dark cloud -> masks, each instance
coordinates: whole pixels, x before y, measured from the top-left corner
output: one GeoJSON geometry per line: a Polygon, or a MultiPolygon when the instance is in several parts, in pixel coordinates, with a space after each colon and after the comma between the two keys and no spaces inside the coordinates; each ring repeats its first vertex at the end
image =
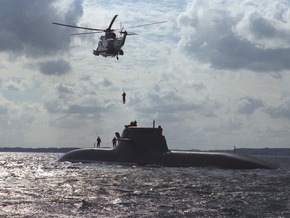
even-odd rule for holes
{"type": "Polygon", "coordinates": [[[259,5],[252,4],[249,6],[246,1],[236,2],[226,2],[222,1],[214,3],[207,1],[199,1],[195,0],[186,11],[178,17],[178,22],[183,32],[179,45],[180,49],[187,55],[195,58],[202,62],[209,63],[215,68],[230,69],[247,69],[255,71],[264,71],[268,72],[281,70],[290,69],[290,31],[287,27],[290,23],[287,15],[290,11],[290,4],[284,1],[268,1],[263,5],[266,9],[263,11],[259,5]]]}
{"type": "Polygon", "coordinates": [[[70,62],[64,61],[66,60],[58,59],[60,60],[48,61],[39,63],[39,69],[41,72],[42,73],[46,75],[55,75],[57,76],[66,74],[70,72],[71,71],[71,67],[69,63],[70,62]]]}
{"type": "Polygon", "coordinates": [[[72,31],[67,28],[59,28],[51,23],[53,22],[76,23],[83,13],[82,2],[78,0],[72,1],[67,10],[61,14],[58,8],[54,6],[57,0],[49,0],[45,1],[33,0],[20,1],[16,0],[0,0],[0,47],[0,52],[10,52],[16,55],[24,55],[30,57],[37,57],[40,55],[50,55],[62,51],[67,50],[70,43],[70,37],[68,31],[72,31]]]}

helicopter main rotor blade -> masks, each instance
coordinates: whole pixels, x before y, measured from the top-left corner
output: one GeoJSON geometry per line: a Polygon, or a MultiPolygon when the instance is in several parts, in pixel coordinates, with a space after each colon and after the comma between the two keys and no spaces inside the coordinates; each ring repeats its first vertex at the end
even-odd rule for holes
{"type": "Polygon", "coordinates": [[[80,35],[93,34],[99,33],[103,33],[103,31],[97,31],[95,32],[90,32],[82,33],[78,33],[70,34],[71,36],[80,35]]]}
{"type": "Polygon", "coordinates": [[[131,32],[124,31],[120,31],[120,34],[133,35],[138,35],[138,34],[131,32]]]}
{"type": "Polygon", "coordinates": [[[111,30],[111,28],[114,22],[118,15],[115,15],[112,20],[109,26],[106,30],[109,31],[113,31],[115,30],[111,30]]]}
{"type": "Polygon", "coordinates": [[[127,35],[139,35],[135,33],[129,33],[128,31],[127,35]]]}
{"type": "Polygon", "coordinates": [[[126,29],[139,27],[152,25],[168,22],[166,21],[162,21],[158,22],[155,22],[147,24],[140,25],[136,26],[132,26],[127,28],[126,29]]]}
{"type": "Polygon", "coordinates": [[[68,27],[80,29],[91,30],[96,31],[100,31],[104,32],[106,30],[102,29],[98,29],[85,27],[78,26],[70,25],[59,23],[54,22],[51,24],[55,24],[56,25],[68,27]]]}

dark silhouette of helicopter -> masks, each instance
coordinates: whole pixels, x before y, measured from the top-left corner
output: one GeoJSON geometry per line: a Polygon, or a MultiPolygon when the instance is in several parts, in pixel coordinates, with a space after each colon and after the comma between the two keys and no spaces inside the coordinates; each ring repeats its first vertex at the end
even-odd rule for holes
{"type": "MultiPolygon", "coordinates": [[[[111,29],[112,26],[114,22],[118,15],[115,15],[107,29],[103,29],[84,27],[53,22],[53,24],[68,27],[82,29],[86,30],[90,30],[93,32],[89,32],[72,34],[70,35],[78,35],[89,34],[102,33],[104,32],[106,34],[101,36],[99,41],[98,46],[94,51],[93,49],[93,54],[97,56],[101,55],[104,57],[116,57],[118,61],[118,55],[124,55],[124,51],[121,49],[125,42],[127,35],[138,35],[135,33],[130,33],[123,29],[125,28],[123,27],[120,28],[120,34],[118,37],[115,32],[115,31],[119,29],[111,29]]],[[[129,28],[133,28],[138,27],[151,25],[158,24],[166,22],[167,21],[159,21],[161,22],[156,22],[152,23],[129,27],[129,28]]]]}

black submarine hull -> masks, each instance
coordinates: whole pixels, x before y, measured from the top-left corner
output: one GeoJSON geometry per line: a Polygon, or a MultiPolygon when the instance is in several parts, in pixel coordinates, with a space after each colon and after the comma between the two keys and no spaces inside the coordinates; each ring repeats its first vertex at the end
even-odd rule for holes
{"type": "Polygon", "coordinates": [[[120,155],[118,151],[113,149],[112,150],[104,149],[77,149],[63,155],[59,160],[60,161],[78,162],[87,163],[109,163],[129,165],[150,166],[181,167],[215,167],[225,169],[275,169],[276,167],[266,162],[252,157],[241,155],[235,153],[213,152],[192,152],[170,151],[165,153],[155,152],[150,152],[140,155],[120,155]]]}
{"type": "Polygon", "coordinates": [[[216,167],[226,169],[275,169],[276,167],[269,163],[255,158],[235,153],[217,152],[203,152],[183,151],[169,150],[164,136],[163,136],[161,127],[157,128],[140,127],[134,126],[126,126],[121,135],[116,133],[118,140],[118,146],[113,149],[105,149],[93,148],[77,149],[63,155],[59,160],[60,161],[78,162],[89,163],[95,162],[108,163],[139,165],[145,166],[148,165],[153,165],[171,167],[216,167]]]}

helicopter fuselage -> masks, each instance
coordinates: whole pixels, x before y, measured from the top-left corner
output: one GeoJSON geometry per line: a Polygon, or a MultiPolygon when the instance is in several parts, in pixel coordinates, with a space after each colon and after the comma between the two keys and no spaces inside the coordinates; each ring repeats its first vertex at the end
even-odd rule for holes
{"type": "Polygon", "coordinates": [[[119,55],[123,55],[124,53],[122,49],[121,49],[125,42],[127,34],[126,32],[122,32],[123,36],[121,35],[118,37],[117,38],[115,33],[108,33],[105,35],[100,37],[100,42],[99,40],[98,46],[93,52],[93,54],[97,56],[101,55],[104,57],[114,57],[119,55]]]}

